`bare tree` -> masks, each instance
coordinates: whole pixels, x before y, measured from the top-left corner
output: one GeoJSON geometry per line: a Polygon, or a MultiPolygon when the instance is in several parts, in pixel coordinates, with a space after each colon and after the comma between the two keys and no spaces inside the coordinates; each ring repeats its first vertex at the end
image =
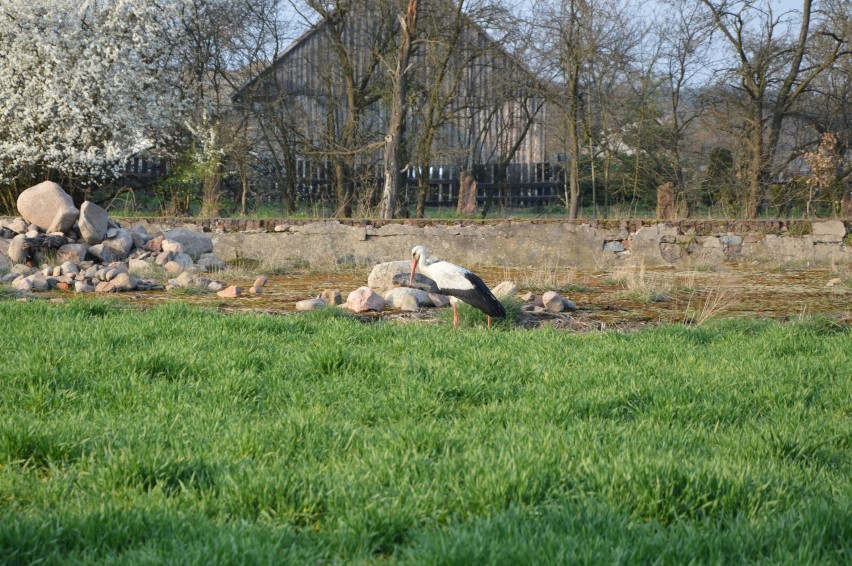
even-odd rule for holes
{"type": "MultiPolygon", "coordinates": [[[[538,16],[536,25],[541,34],[537,42],[540,71],[548,77],[550,82],[548,101],[556,139],[562,144],[567,160],[567,172],[562,176],[565,201],[569,218],[578,217],[580,205],[581,161],[585,154],[593,163],[599,148],[606,154],[608,164],[617,152],[620,125],[619,120],[614,120],[615,97],[627,77],[635,51],[641,40],[641,26],[635,26],[629,3],[616,0],[540,0],[535,9],[538,16]]],[[[605,177],[609,169],[608,165],[604,171],[605,177]]]]}
{"type": "Polygon", "coordinates": [[[657,34],[660,39],[659,69],[668,89],[668,108],[669,116],[666,122],[671,153],[675,199],[685,202],[688,180],[686,174],[687,166],[683,148],[690,129],[696,120],[702,116],[703,109],[697,96],[686,97],[688,92],[696,93],[706,82],[711,46],[710,40],[711,28],[701,12],[701,8],[694,3],[681,0],[672,0],[664,5],[667,17],[657,22],[657,34]]]}
{"type": "Polygon", "coordinates": [[[719,33],[729,46],[733,54],[731,75],[736,77],[735,90],[741,97],[745,113],[744,139],[748,145],[747,190],[744,206],[744,215],[749,218],[757,217],[772,178],[772,166],[784,121],[790,114],[798,99],[804,96],[812,82],[821,74],[832,66],[839,56],[848,52],[847,37],[848,28],[830,29],[825,20],[813,22],[814,15],[821,16],[814,8],[812,0],[803,0],[801,12],[785,12],[777,16],[771,3],[765,0],[720,1],[701,0],[719,33]],[[813,46],[818,37],[828,42],[830,48],[817,51],[813,46]]]}

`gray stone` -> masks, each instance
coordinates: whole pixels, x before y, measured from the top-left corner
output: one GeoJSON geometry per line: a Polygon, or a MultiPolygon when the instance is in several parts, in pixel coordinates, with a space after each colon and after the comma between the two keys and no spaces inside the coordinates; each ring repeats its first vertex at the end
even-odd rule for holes
{"type": "Polygon", "coordinates": [[[309,299],[299,301],[295,303],[295,310],[300,311],[312,311],[327,307],[327,303],[323,299],[319,298],[309,299]]]}
{"type": "Polygon", "coordinates": [[[176,286],[184,287],[188,287],[195,286],[195,282],[193,274],[185,271],[179,275],[174,280],[176,286]]]}
{"type": "Polygon", "coordinates": [[[841,243],[846,235],[845,224],[841,221],[824,221],[822,222],[812,222],[812,234],[814,242],[827,243],[841,243]]]}
{"type": "Polygon", "coordinates": [[[543,307],[550,312],[562,312],[564,309],[564,303],[562,298],[556,291],[548,291],[543,293],[542,298],[543,307]]]}
{"type": "Polygon", "coordinates": [[[57,210],[53,220],[46,230],[47,233],[52,234],[63,234],[67,231],[70,231],[79,216],[79,211],[75,208],[64,208],[57,210]]]}
{"type": "Polygon", "coordinates": [[[405,311],[414,311],[421,307],[430,306],[433,304],[428,293],[423,290],[405,287],[398,287],[388,291],[384,296],[386,306],[393,309],[399,309],[405,311]]]}
{"type": "Polygon", "coordinates": [[[74,205],[71,197],[56,183],[50,181],[46,181],[22,191],[17,200],[17,208],[23,219],[45,231],[56,231],[65,232],[73,226],[79,212],[74,205]]]}
{"type": "Polygon", "coordinates": [[[137,282],[135,278],[130,275],[126,272],[122,272],[117,274],[114,278],[110,280],[113,286],[113,290],[117,292],[126,292],[133,291],[136,287],[137,282]]]}
{"type": "Polygon", "coordinates": [[[77,293],[95,293],[95,287],[89,284],[84,281],[76,281],[74,284],[74,288],[77,293]]]}
{"type": "Polygon", "coordinates": [[[445,295],[438,293],[428,293],[429,298],[433,306],[440,308],[448,306],[450,303],[449,297],[445,295]]]}
{"type": "Polygon", "coordinates": [[[27,232],[29,223],[22,218],[16,217],[4,226],[17,234],[23,234],[27,232]]]}
{"type": "Polygon", "coordinates": [[[191,257],[187,254],[183,253],[177,253],[172,256],[171,262],[179,263],[183,269],[187,269],[193,265],[193,261],[191,257]]]}
{"type": "Polygon", "coordinates": [[[666,262],[671,263],[675,263],[680,258],[682,251],[678,244],[666,243],[660,243],[660,252],[662,257],[666,262]]]}
{"type": "Polygon", "coordinates": [[[346,304],[347,308],[356,312],[375,311],[380,311],[384,309],[385,305],[385,300],[369,287],[361,287],[349,293],[346,304]]]}
{"type": "Polygon", "coordinates": [[[44,291],[48,291],[50,288],[50,281],[48,277],[43,274],[39,272],[31,275],[26,278],[30,282],[32,291],[40,292],[44,291]]]}
{"type": "Polygon", "coordinates": [[[116,260],[117,258],[114,250],[102,243],[91,246],[88,249],[88,253],[99,260],[103,263],[110,263],[116,260]]]}
{"type": "Polygon", "coordinates": [[[200,257],[203,254],[213,252],[213,242],[211,238],[203,233],[184,228],[177,228],[168,231],[164,234],[166,239],[176,241],[183,245],[183,251],[195,259],[200,257]]]}
{"type": "Polygon", "coordinates": [[[108,247],[114,251],[117,258],[124,258],[128,256],[133,246],[133,238],[127,230],[122,229],[118,229],[113,236],[103,240],[102,244],[108,247]]]}
{"type": "Polygon", "coordinates": [[[218,291],[222,290],[225,286],[224,283],[217,281],[212,281],[206,286],[210,289],[214,291],[218,291]]]}
{"type": "Polygon", "coordinates": [[[130,272],[135,273],[143,273],[152,271],[152,265],[147,261],[140,259],[136,259],[132,258],[128,260],[128,268],[130,272]]]}
{"type": "Polygon", "coordinates": [[[59,267],[61,275],[74,275],[78,274],[80,270],[76,263],[69,261],[64,261],[59,267]]]}
{"type": "Polygon", "coordinates": [[[129,274],[128,269],[126,265],[122,263],[118,262],[114,262],[107,266],[104,276],[104,280],[110,281],[114,279],[121,274],[129,274]]]}
{"type": "Polygon", "coordinates": [[[25,235],[19,234],[10,241],[7,253],[12,263],[17,264],[22,264],[27,262],[29,255],[30,245],[27,243],[25,235]]]}
{"type": "Polygon", "coordinates": [[[608,241],[604,242],[603,250],[613,252],[621,252],[626,251],[622,241],[614,240],[616,241],[608,241]]]}
{"type": "Polygon", "coordinates": [[[563,297],[562,302],[563,300],[563,306],[564,310],[571,311],[573,311],[572,312],[577,310],[577,306],[575,302],[569,299],[563,297]]]}
{"type": "Polygon", "coordinates": [[[392,261],[375,265],[368,276],[367,282],[367,286],[379,293],[384,293],[396,286],[394,283],[394,275],[403,274],[407,278],[410,272],[411,261],[392,261]]]}
{"type": "Polygon", "coordinates": [[[518,289],[515,283],[511,281],[503,281],[491,289],[492,292],[496,298],[501,299],[514,296],[518,289]]]}
{"type": "Polygon", "coordinates": [[[736,235],[723,235],[719,236],[719,240],[723,245],[730,246],[737,246],[742,244],[743,240],[742,236],[736,235]]]}
{"type": "Polygon", "coordinates": [[[79,215],[78,224],[81,236],[87,244],[92,245],[101,243],[106,237],[109,219],[108,213],[101,207],[96,204],[86,200],[81,206],[79,215]]]}

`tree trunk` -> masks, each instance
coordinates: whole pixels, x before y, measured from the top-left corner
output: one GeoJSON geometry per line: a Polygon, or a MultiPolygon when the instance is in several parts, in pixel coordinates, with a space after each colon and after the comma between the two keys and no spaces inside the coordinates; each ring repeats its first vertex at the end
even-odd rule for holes
{"type": "Polygon", "coordinates": [[[211,218],[220,217],[221,193],[221,185],[220,162],[219,157],[214,157],[207,163],[204,177],[202,180],[202,205],[201,216],[211,218]]]}
{"type": "Polygon", "coordinates": [[[396,209],[397,194],[401,183],[399,152],[405,129],[407,80],[413,38],[416,32],[416,24],[418,5],[418,0],[410,0],[405,15],[400,17],[400,42],[396,70],[393,76],[393,88],[390,119],[387,134],[385,138],[384,163],[384,187],[380,207],[380,219],[392,219],[396,209]]]}
{"type": "Polygon", "coordinates": [[[746,198],[745,218],[750,219],[757,218],[760,205],[764,195],[766,181],[768,177],[767,171],[768,165],[766,161],[764,149],[763,117],[762,105],[756,101],[753,105],[750,128],[751,132],[750,148],[751,153],[748,171],[748,191],[746,198]]]}
{"type": "Polygon", "coordinates": [[[579,132],[580,124],[580,106],[579,79],[580,67],[579,54],[573,53],[569,62],[570,68],[568,72],[568,103],[567,122],[569,151],[571,156],[569,174],[569,204],[568,215],[569,219],[577,219],[579,210],[580,196],[579,176],[580,138],[579,132]]]}

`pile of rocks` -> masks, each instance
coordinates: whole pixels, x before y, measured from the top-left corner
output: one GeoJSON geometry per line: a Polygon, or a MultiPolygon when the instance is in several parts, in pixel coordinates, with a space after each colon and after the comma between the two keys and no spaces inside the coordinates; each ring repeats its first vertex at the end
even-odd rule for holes
{"type": "MultiPolygon", "coordinates": [[[[340,292],[336,290],[327,290],[319,297],[296,302],[296,310],[307,311],[335,305],[340,305],[357,313],[370,312],[380,312],[387,309],[406,311],[417,311],[423,308],[444,307],[449,305],[449,297],[441,294],[435,282],[419,273],[415,274],[415,280],[409,284],[409,273],[410,261],[396,261],[378,264],[374,266],[368,278],[367,285],[352,291],[344,303],[340,292]]],[[[518,297],[523,304],[522,310],[533,313],[555,313],[578,310],[574,301],[561,297],[556,291],[549,291],[539,296],[533,293],[527,293],[518,297]]],[[[517,296],[518,288],[513,282],[504,281],[492,288],[492,293],[500,300],[517,296]]]]}
{"type": "Polygon", "coordinates": [[[173,277],[165,288],[192,285],[205,285],[214,290],[223,289],[224,283],[201,277],[199,273],[225,269],[225,264],[214,255],[212,239],[202,233],[181,228],[151,235],[141,226],[125,229],[109,218],[108,213],[96,204],[86,200],[78,211],[69,195],[56,183],[46,181],[22,192],[17,201],[20,217],[0,223],[0,269],[10,272],[1,279],[20,291],[43,291],[55,288],[87,292],[113,292],[163,289],[162,284],[141,278],[157,272],[157,268],[173,277]],[[56,257],[57,266],[45,266],[48,258],[56,257]]]}

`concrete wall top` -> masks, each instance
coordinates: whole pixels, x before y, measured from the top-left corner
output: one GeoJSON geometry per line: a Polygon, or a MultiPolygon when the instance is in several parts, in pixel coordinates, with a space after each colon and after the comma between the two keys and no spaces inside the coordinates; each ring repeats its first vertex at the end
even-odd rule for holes
{"type": "Polygon", "coordinates": [[[123,225],[144,224],[148,230],[166,230],[181,226],[209,233],[214,242],[214,251],[221,259],[252,258],[269,265],[297,261],[320,267],[347,264],[368,264],[408,258],[413,245],[425,244],[435,256],[466,265],[492,265],[512,267],[542,266],[609,267],[627,262],[643,263],[648,266],[714,265],[727,261],[743,260],[852,262],[852,221],[758,220],[691,220],[663,221],[636,219],[614,220],[507,219],[481,220],[398,220],[386,222],[369,220],[136,218],[120,220],[123,225]]]}

